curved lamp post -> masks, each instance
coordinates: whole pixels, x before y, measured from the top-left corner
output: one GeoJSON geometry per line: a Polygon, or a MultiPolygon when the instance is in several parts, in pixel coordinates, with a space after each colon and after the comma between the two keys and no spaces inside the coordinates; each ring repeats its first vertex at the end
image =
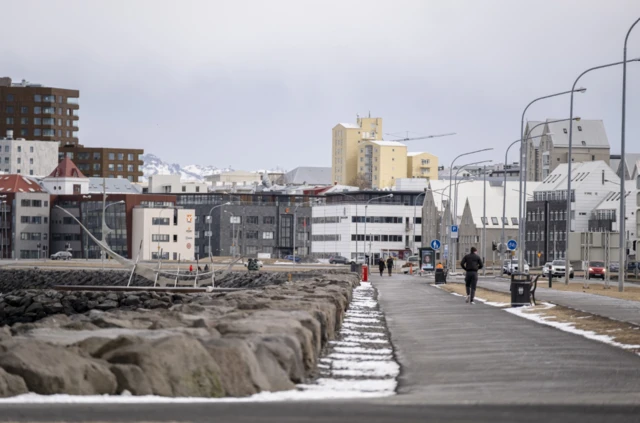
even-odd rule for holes
{"type": "Polygon", "coordinates": [[[385,198],[391,198],[393,197],[393,193],[390,194],[382,196],[374,197],[368,200],[365,205],[365,211],[364,230],[365,234],[364,235],[364,239],[365,243],[364,247],[365,259],[367,261],[367,265],[369,265],[369,263],[367,255],[367,246],[366,242],[367,232],[366,225],[367,227],[367,212],[369,203],[374,200],[385,198]]]}
{"type": "Polygon", "coordinates": [[[211,229],[212,217],[212,213],[214,209],[225,206],[226,205],[230,205],[231,203],[232,202],[227,202],[225,203],[213,206],[210,210],[208,214],[209,221],[208,224],[208,242],[210,261],[212,258],[212,248],[211,241],[212,233],[211,229]]]}
{"type": "MultiPolygon", "coordinates": [[[[449,180],[451,181],[453,176],[452,172],[454,163],[458,158],[469,155],[479,153],[479,152],[490,151],[494,149],[492,148],[484,148],[486,149],[482,149],[464,153],[459,155],[454,158],[450,165],[450,176],[449,180]]],[[[451,253],[452,249],[451,241],[451,237],[449,237],[449,254],[451,253]]],[[[451,182],[449,185],[449,193],[450,203],[451,201],[451,182]]],[[[450,259],[449,261],[448,259],[448,268],[451,269],[450,259]]]]}
{"type": "MultiPolygon", "coordinates": [[[[625,265],[626,253],[625,202],[625,175],[623,174],[621,178],[620,189],[620,222],[619,229],[620,233],[619,246],[619,259],[620,267],[618,281],[618,286],[619,292],[624,292],[624,278],[626,267],[625,265]]],[[[625,152],[626,110],[626,74],[627,52],[627,45],[629,36],[636,25],[640,22],[640,17],[632,24],[627,33],[624,41],[623,60],[622,64],[623,70],[622,95],[622,107],[621,130],[621,163],[624,165],[626,163],[625,152]]]]}
{"type": "MultiPolygon", "coordinates": [[[[565,243],[565,285],[569,284],[570,270],[570,256],[569,252],[571,225],[571,189],[572,141],[573,125],[571,121],[569,128],[569,140],[567,162],[568,162],[567,173],[567,207],[565,243]]],[[[622,61],[598,66],[590,68],[581,73],[575,80],[571,91],[570,110],[570,120],[573,120],[573,93],[578,82],[584,75],[592,71],[619,65],[627,63],[627,61],[622,61]]],[[[624,251],[624,244],[621,243],[624,241],[624,234],[621,230],[620,235],[621,245],[624,251]]],[[[623,279],[624,275],[624,270],[619,273],[619,279],[623,279]]],[[[621,269],[624,269],[625,261],[620,264],[621,269]]],[[[640,61],[640,58],[629,60],[630,61],[640,61]]],[[[625,216],[621,214],[620,219],[622,222],[625,216]]],[[[623,184],[621,184],[621,189],[624,189],[623,184]]],[[[619,255],[623,257],[623,252],[619,255]]],[[[624,191],[622,191],[623,195],[624,198],[624,191]]],[[[621,208],[621,213],[624,211],[621,208]]]]}

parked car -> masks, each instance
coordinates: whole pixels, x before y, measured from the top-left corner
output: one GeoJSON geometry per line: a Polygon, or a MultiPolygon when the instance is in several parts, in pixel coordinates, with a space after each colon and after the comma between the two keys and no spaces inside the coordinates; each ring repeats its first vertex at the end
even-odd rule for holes
{"type": "Polygon", "coordinates": [[[329,263],[332,264],[350,264],[350,260],[345,257],[341,256],[331,256],[329,259],[329,263]]]}
{"type": "Polygon", "coordinates": [[[542,269],[542,276],[547,277],[548,277],[549,272],[550,268],[551,270],[552,262],[549,262],[545,263],[542,269]]]}
{"type": "Polygon", "coordinates": [[[606,272],[604,262],[600,261],[591,261],[589,262],[588,273],[588,279],[595,278],[601,278],[604,280],[606,272]]]}
{"type": "MultiPolygon", "coordinates": [[[[261,268],[263,267],[263,262],[261,260],[257,260],[258,267],[261,268]]],[[[243,263],[245,267],[248,267],[248,262],[245,262],[243,263]]]]}
{"type": "MultiPolygon", "coordinates": [[[[294,256],[292,255],[288,255],[284,257],[285,260],[294,261],[294,256]]],[[[299,256],[295,256],[295,262],[298,263],[302,260],[301,259],[299,256]]]]}
{"type": "Polygon", "coordinates": [[[409,257],[408,257],[405,263],[402,267],[402,269],[403,273],[408,274],[411,267],[413,267],[414,271],[417,271],[419,267],[420,263],[420,257],[418,256],[411,256],[409,257]]]}
{"type": "Polygon", "coordinates": [[[69,260],[72,258],[72,254],[70,252],[66,251],[60,251],[50,256],[50,259],[53,260],[69,260]]]}
{"type": "MultiPolygon", "coordinates": [[[[554,260],[551,265],[551,271],[553,276],[556,277],[564,276],[566,272],[565,260],[554,260]]],[[[570,266],[569,273],[569,277],[572,278],[574,277],[574,271],[573,267],[570,266]]]]}
{"type": "Polygon", "coordinates": [[[610,262],[609,269],[610,272],[619,272],[619,263],[617,262],[610,262]]]}
{"type": "Polygon", "coordinates": [[[627,272],[633,272],[637,269],[636,268],[640,269],[640,263],[635,261],[631,261],[627,263],[627,272]]]}
{"type": "MultiPolygon", "coordinates": [[[[503,273],[508,273],[506,274],[510,275],[515,272],[519,272],[519,263],[517,259],[512,259],[514,260],[505,260],[503,268],[503,273]]],[[[529,266],[525,259],[524,264],[524,273],[529,273],[529,266]]]]}

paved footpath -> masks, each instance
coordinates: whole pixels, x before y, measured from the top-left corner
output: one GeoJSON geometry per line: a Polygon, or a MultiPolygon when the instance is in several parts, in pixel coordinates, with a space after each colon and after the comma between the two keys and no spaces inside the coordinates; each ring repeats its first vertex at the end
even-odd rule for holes
{"type": "MultiPolygon", "coordinates": [[[[561,291],[545,288],[548,284],[548,279],[539,278],[538,283],[538,287],[536,291],[536,301],[548,301],[555,304],[618,320],[640,325],[640,302],[620,299],[599,295],[580,292],[561,291]]],[[[509,292],[510,282],[505,279],[482,278],[479,282],[478,286],[502,292],[509,292]]],[[[591,290],[601,289],[602,285],[598,283],[591,283],[592,287],[591,290]]],[[[564,283],[563,281],[554,280],[553,284],[564,283]]],[[[617,289],[617,284],[610,289],[617,289]]]]}
{"type": "Polygon", "coordinates": [[[402,367],[397,396],[365,400],[339,400],[308,402],[185,404],[45,404],[0,405],[0,421],[91,421],[95,422],[118,421],[136,422],[167,421],[230,422],[234,423],[279,422],[421,423],[426,422],[558,423],[636,422],[640,413],[640,358],[628,352],[528,321],[491,306],[465,304],[462,299],[429,285],[424,278],[396,275],[390,278],[373,277],[398,359],[402,367]]]}
{"type": "Polygon", "coordinates": [[[402,370],[399,382],[399,394],[394,400],[436,404],[467,403],[497,404],[514,403],[602,403],[617,402],[640,404],[640,357],[632,353],[530,321],[508,313],[501,309],[481,304],[469,305],[460,297],[434,287],[425,278],[396,275],[392,277],[373,277],[373,284],[379,291],[379,299],[402,370]]]}

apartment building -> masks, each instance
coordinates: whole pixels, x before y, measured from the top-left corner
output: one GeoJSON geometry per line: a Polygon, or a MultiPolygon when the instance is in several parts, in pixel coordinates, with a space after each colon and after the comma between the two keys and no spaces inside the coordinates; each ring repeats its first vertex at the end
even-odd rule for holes
{"type": "Polygon", "coordinates": [[[407,155],[407,178],[424,178],[428,180],[438,180],[438,157],[432,154],[424,152],[409,152],[407,155]]]}
{"type": "Polygon", "coordinates": [[[79,118],[79,91],[77,90],[48,87],[23,80],[15,83],[8,77],[0,78],[0,134],[5,134],[7,130],[12,130],[15,138],[20,138],[74,144],[78,144],[79,118]]]}
{"type": "Polygon", "coordinates": [[[58,163],[57,157],[58,147],[58,143],[54,141],[37,141],[18,139],[20,140],[13,139],[11,131],[8,129],[8,135],[5,139],[0,139],[0,172],[7,174],[16,174],[32,176],[44,176],[51,173],[58,163]]]}
{"type": "Polygon", "coordinates": [[[407,148],[404,144],[393,141],[362,141],[359,146],[358,157],[358,175],[363,180],[359,182],[366,182],[366,188],[370,188],[374,189],[391,187],[396,185],[396,179],[407,178],[407,148]]]}
{"type": "Polygon", "coordinates": [[[340,123],[335,126],[332,131],[332,182],[344,185],[354,185],[359,172],[359,154],[360,142],[364,140],[382,140],[382,118],[363,118],[357,117],[357,124],[349,123],[340,123]]]}
{"type": "Polygon", "coordinates": [[[596,224],[594,220],[606,219],[607,213],[596,211],[597,207],[602,204],[611,204],[607,199],[612,192],[619,191],[619,178],[606,162],[602,161],[575,163],[572,167],[571,214],[567,217],[567,184],[568,170],[566,164],[561,164],[537,186],[533,193],[533,201],[527,201],[526,214],[527,224],[525,237],[527,260],[531,263],[538,264],[565,257],[567,235],[566,230],[567,218],[571,219],[571,232],[589,232],[590,228],[604,227],[600,224],[596,224]]]}
{"type": "Polygon", "coordinates": [[[181,175],[177,174],[167,175],[161,175],[157,174],[149,177],[148,184],[145,192],[152,193],[162,193],[166,194],[183,193],[204,193],[208,192],[208,184],[203,182],[195,181],[181,181],[181,175]]]}
{"type": "Polygon", "coordinates": [[[118,148],[88,147],[77,144],[61,144],[58,153],[58,160],[60,161],[65,157],[71,159],[85,175],[94,177],[117,178],[122,178],[127,179],[131,182],[140,182],[143,176],[143,161],[142,156],[145,150],[139,149],[118,148]]]}
{"type": "MultiPolygon", "coordinates": [[[[546,179],[559,165],[568,163],[569,121],[549,123],[559,119],[546,119],[547,124],[542,125],[542,137],[527,140],[528,160],[535,159],[535,165],[529,163],[527,174],[528,180],[540,181],[546,179]]],[[[608,166],[610,158],[610,147],[605,128],[602,120],[581,120],[571,122],[573,135],[572,144],[572,162],[604,161],[608,166]]],[[[527,124],[527,128],[532,128],[539,122],[531,122],[527,124]]],[[[532,136],[538,133],[536,128],[532,136]]]]}
{"type": "Polygon", "coordinates": [[[187,260],[191,261],[196,259],[194,238],[195,234],[194,219],[195,214],[193,209],[161,208],[138,207],[133,207],[132,218],[132,236],[133,256],[142,260],[156,260],[160,258],[164,260],[187,260]]]}

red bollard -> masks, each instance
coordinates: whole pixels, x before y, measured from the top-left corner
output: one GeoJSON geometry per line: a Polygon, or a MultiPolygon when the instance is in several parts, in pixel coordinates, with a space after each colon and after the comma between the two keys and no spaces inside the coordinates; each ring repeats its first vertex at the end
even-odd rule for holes
{"type": "Polygon", "coordinates": [[[363,265],[362,268],[362,281],[364,282],[368,282],[368,267],[367,265],[363,265]]]}

